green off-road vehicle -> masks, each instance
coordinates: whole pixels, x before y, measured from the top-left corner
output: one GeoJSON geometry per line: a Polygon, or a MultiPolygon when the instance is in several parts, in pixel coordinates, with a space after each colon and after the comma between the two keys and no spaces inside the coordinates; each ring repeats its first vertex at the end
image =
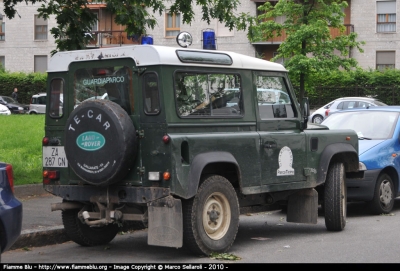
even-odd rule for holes
{"type": "Polygon", "coordinates": [[[184,246],[197,254],[226,251],[232,246],[238,230],[240,214],[286,208],[288,222],[317,224],[319,204],[323,205],[327,230],[343,231],[346,221],[346,174],[358,175],[358,137],[353,130],[331,131],[320,125],[307,126],[309,111],[308,100],[297,101],[286,69],[279,64],[230,52],[199,50],[148,45],[63,52],[55,54],[49,62],[45,133],[43,144],[43,184],[47,191],[62,198],[62,202],[52,205],[52,210],[61,210],[63,223],[67,234],[75,242],[86,247],[109,243],[120,230],[148,227],[148,244],[178,248],[184,246]]]}

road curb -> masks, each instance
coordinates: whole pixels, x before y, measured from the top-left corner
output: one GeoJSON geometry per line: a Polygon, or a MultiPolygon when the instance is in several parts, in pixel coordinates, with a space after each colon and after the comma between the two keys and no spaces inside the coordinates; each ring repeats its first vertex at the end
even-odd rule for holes
{"type": "Polygon", "coordinates": [[[53,227],[49,227],[44,229],[36,230],[26,230],[22,231],[20,236],[10,249],[11,250],[21,249],[25,248],[38,247],[50,245],[59,244],[69,241],[71,239],[67,236],[63,226],[57,226],[53,227]]]}

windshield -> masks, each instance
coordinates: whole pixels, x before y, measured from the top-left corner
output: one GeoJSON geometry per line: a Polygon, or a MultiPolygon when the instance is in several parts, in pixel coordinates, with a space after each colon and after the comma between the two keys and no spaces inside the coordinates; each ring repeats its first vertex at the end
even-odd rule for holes
{"type": "Polygon", "coordinates": [[[393,131],[398,118],[399,112],[367,111],[360,112],[350,112],[333,114],[321,123],[331,129],[350,129],[355,130],[359,138],[368,140],[371,139],[387,139],[392,137],[393,131]]]}
{"type": "Polygon", "coordinates": [[[17,103],[13,98],[9,97],[3,96],[3,100],[8,103],[17,103]]]}

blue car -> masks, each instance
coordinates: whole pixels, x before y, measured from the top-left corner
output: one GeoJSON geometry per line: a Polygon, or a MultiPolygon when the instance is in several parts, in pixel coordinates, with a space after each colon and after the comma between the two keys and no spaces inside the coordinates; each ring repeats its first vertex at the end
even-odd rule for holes
{"type": "Polygon", "coordinates": [[[356,131],[359,139],[359,164],[360,174],[356,176],[346,176],[347,194],[348,202],[353,201],[364,201],[368,203],[370,211],[374,214],[386,214],[391,212],[394,204],[394,199],[400,195],[399,185],[400,173],[400,106],[380,106],[367,109],[361,109],[345,110],[334,113],[321,123],[331,129],[352,129],[356,131]]]}
{"type": "Polygon", "coordinates": [[[13,169],[11,164],[0,162],[0,237],[1,253],[7,250],[13,245],[20,235],[21,231],[22,223],[22,203],[14,196],[13,173],[13,169]]]}

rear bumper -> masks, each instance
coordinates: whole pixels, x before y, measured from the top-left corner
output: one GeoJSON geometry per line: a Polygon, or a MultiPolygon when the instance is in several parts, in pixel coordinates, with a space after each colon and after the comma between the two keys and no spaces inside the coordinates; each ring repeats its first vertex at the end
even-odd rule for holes
{"type": "Polygon", "coordinates": [[[44,189],[50,193],[69,201],[103,202],[126,203],[146,204],[147,203],[170,195],[170,188],[154,187],[142,187],[120,186],[116,186],[102,187],[86,185],[44,185],[44,189]]]}
{"type": "Polygon", "coordinates": [[[368,170],[364,172],[364,178],[358,179],[346,179],[347,191],[347,197],[348,201],[372,201],[373,197],[376,181],[382,169],[378,169],[376,170],[368,170]]]}
{"type": "Polygon", "coordinates": [[[16,241],[19,237],[21,233],[22,223],[22,203],[14,197],[4,205],[3,204],[0,210],[1,236],[1,252],[8,250],[16,241]]]}

